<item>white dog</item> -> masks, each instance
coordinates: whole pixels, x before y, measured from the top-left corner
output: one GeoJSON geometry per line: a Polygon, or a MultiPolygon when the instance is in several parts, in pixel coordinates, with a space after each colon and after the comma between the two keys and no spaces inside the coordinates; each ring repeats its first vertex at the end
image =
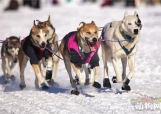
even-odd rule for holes
{"type": "Polygon", "coordinates": [[[134,15],[128,15],[127,11],[126,13],[125,11],[124,17],[122,21],[114,21],[105,25],[102,31],[102,35],[101,36],[104,41],[104,42],[101,43],[102,49],[102,55],[104,66],[104,75],[103,86],[106,87],[111,88],[111,85],[109,80],[108,71],[107,61],[112,61],[113,66],[116,74],[116,77],[113,77],[112,80],[115,83],[120,83],[123,79],[123,84],[122,89],[127,91],[131,90],[130,86],[128,85],[130,81],[134,74],[135,55],[137,51],[137,46],[136,46],[139,40],[140,35],[140,31],[142,27],[141,20],[140,20],[137,12],[134,13],[134,15]],[[122,77],[121,74],[120,75],[118,64],[120,58],[122,62],[123,71],[122,69],[122,77]],[[129,72],[127,76],[126,75],[126,68],[127,62],[128,60],[129,72]]]}

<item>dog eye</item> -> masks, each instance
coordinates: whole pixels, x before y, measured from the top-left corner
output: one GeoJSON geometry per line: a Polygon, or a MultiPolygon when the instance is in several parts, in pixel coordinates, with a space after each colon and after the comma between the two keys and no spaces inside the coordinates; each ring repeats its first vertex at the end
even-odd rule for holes
{"type": "Polygon", "coordinates": [[[96,31],[93,33],[97,34],[97,31],[96,31]]]}
{"type": "Polygon", "coordinates": [[[39,34],[38,36],[37,34],[36,36],[40,38],[39,34]]]}
{"type": "Polygon", "coordinates": [[[128,23],[128,25],[131,25],[131,23],[128,23]]]}
{"type": "Polygon", "coordinates": [[[86,33],[91,34],[91,32],[88,32],[86,33]]]}

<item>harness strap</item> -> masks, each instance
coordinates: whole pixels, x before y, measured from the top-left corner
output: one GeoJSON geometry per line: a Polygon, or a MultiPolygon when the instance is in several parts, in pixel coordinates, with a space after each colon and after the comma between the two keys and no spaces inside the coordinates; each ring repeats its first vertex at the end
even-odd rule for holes
{"type": "Polygon", "coordinates": [[[118,39],[118,41],[121,47],[124,51],[126,54],[127,55],[128,55],[132,52],[135,47],[135,44],[129,51],[125,46],[124,47],[118,39]]]}

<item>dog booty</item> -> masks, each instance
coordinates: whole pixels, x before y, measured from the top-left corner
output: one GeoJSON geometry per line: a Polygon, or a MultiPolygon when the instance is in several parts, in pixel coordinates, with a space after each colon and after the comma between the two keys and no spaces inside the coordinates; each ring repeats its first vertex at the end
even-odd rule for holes
{"type": "Polygon", "coordinates": [[[97,88],[101,88],[101,84],[95,81],[94,80],[93,87],[97,88]]]}
{"type": "Polygon", "coordinates": [[[46,72],[46,78],[44,79],[49,80],[52,78],[52,71],[48,70],[46,72]]]}
{"type": "Polygon", "coordinates": [[[124,79],[124,80],[122,88],[122,90],[130,91],[131,89],[129,85],[128,85],[130,81],[127,77],[124,79]]]}
{"type": "Polygon", "coordinates": [[[111,86],[109,78],[104,78],[103,83],[103,87],[111,88],[111,86]]]}

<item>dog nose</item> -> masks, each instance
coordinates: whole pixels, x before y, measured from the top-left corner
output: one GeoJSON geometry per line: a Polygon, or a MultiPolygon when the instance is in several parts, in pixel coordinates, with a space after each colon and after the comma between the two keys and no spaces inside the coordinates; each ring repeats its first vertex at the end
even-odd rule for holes
{"type": "Polygon", "coordinates": [[[93,42],[97,42],[97,38],[93,38],[92,40],[93,42]]]}
{"type": "Polygon", "coordinates": [[[138,29],[134,29],[134,34],[138,34],[138,29]]]}
{"type": "Polygon", "coordinates": [[[17,63],[17,58],[15,58],[14,61],[14,63],[17,63]]]}
{"type": "Polygon", "coordinates": [[[43,47],[45,47],[45,42],[42,42],[41,45],[43,47]]]}

